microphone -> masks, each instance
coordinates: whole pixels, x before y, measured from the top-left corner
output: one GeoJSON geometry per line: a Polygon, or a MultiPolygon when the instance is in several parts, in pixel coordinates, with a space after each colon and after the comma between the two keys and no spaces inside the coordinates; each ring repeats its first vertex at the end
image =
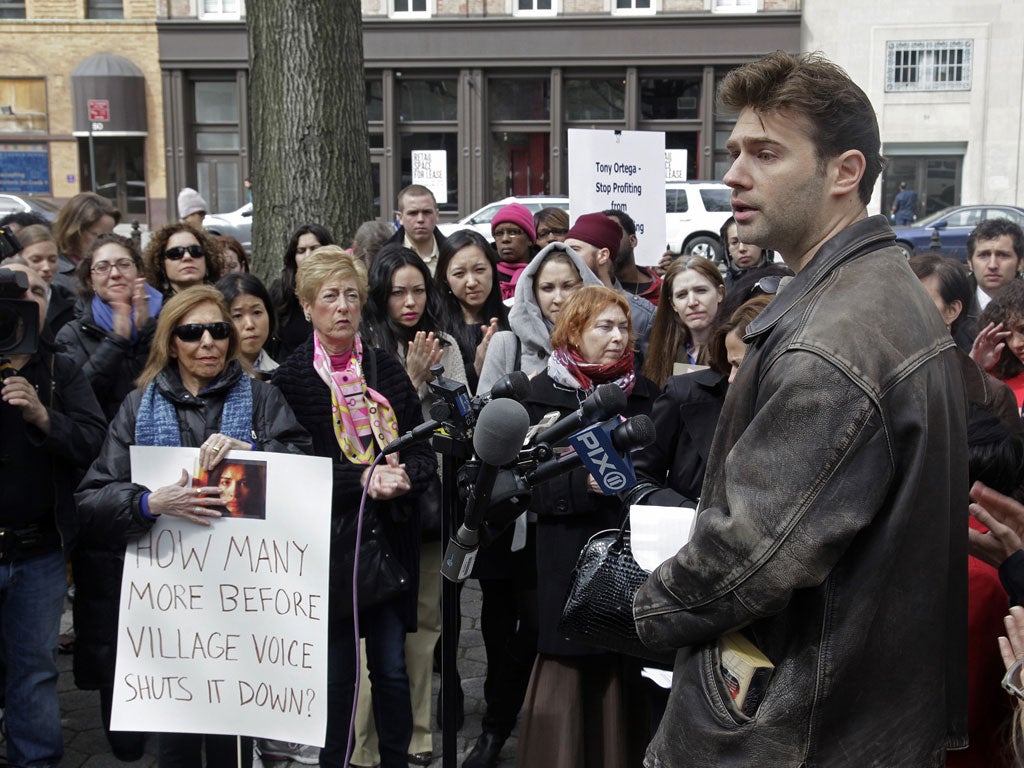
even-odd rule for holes
{"type": "Polygon", "coordinates": [[[627,405],[627,398],[622,389],[613,383],[606,383],[597,387],[594,392],[585,399],[578,410],[562,418],[552,426],[537,435],[536,442],[552,444],[590,424],[607,419],[625,409],[627,405]]]}
{"type": "Polygon", "coordinates": [[[432,438],[434,432],[443,426],[450,413],[448,405],[442,401],[437,401],[431,407],[431,416],[441,418],[433,418],[419,425],[410,431],[396,438],[383,449],[382,453],[386,456],[399,451],[415,443],[432,438]]]}
{"type": "Polygon", "coordinates": [[[630,482],[630,475],[635,483],[631,462],[627,455],[630,451],[645,447],[654,441],[656,434],[654,423],[648,415],[638,415],[616,424],[617,419],[601,424],[593,425],[570,439],[579,443],[575,451],[540,465],[526,476],[530,488],[585,465],[607,494],[623,490],[630,482]],[[598,430],[609,437],[607,442],[597,435],[598,430]],[[615,452],[622,454],[624,458],[615,456],[615,452]]]}
{"type": "Polygon", "coordinates": [[[511,399],[521,402],[530,395],[530,377],[520,369],[509,373],[497,380],[488,393],[477,396],[474,401],[483,405],[493,400],[502,399],[511,399]]]}
{"type": "Polygon", "coordinates": [[[464,581],[472,570],[478,549],[480,524],[490,504],[490,497],[501,466],[509,463],[516,459],[530,425],[528,413],[521,404],[512,399],[498,399],[490,402],[482,409],[474,430],[473,441],[474,450],[481,462],[475,482],[468,497],[464,522],[450,540],[442,565],[442,575],[450,581],[464,581]]]}

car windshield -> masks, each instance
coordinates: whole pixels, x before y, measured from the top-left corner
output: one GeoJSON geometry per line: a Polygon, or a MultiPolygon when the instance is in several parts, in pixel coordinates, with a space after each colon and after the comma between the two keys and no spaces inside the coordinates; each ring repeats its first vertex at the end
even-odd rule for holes
{"type": "Polygon", "coordinates": [[[60,212],[60,207],[50,201],[38,198],[26,197],[25,200],[30,206],[36,209],[41,209],[55,214],[60,212]]]}

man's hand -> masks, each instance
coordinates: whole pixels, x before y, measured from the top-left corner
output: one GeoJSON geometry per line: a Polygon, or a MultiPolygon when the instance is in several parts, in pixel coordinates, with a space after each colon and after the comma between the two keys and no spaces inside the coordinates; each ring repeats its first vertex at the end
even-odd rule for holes
{"type": "Polygon", "coordinates": [[[989,488],[980,482],[976,482],[971,489],[970,496],[975,503],[970,505],[970,513],[990,530],[987,534],[969,528],[969,550],[972,555],[994,567],[998,568],[1006,558],[1022,548],[1022,539],[1024,539],[1024,505],[989,488]]]}
{"type": "Polygon", "coordinates": [[[39,399],[35,387],[25,378],[21,376],[11,376],[4,380],[1,392],[3,402],[20,409],[22,417],[25,422],[33,425],[45,434],[49,434],[50,424],[49,412],[39,399]]]}

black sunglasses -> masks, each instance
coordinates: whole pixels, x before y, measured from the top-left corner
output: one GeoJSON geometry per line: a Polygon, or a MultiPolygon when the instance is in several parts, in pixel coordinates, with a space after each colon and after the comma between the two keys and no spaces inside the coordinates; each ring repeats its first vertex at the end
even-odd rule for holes
{"type": "Polygon", "coordinates": [[[202,246],[198,245],[190,245],[188,246],[179,246],[166,250],[163,255],[166,259],[173,260],[179,260],[183,258],[186,253],[197,259],[206,256],[202,246]]]}
{"type": "Polygon", "coordinates": [[[175,327],[173,331],[174,335],[181,340],[187,342],[196,342],[200,340],[205,332],[209,332],[211,336],[214,340],[223,340],[228,338],[231,334],[232,326],[227,322],[214,322],[216,323],[198,324],[186,324],[175,327]]]}

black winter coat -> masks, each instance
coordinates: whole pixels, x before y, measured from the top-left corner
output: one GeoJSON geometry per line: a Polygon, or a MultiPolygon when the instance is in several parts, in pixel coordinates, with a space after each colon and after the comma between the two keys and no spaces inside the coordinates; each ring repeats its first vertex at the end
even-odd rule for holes
{"type": "Polygon", "coordinates": [[[70,359],[74,365],[82,370],[89,381],[108,421],[112,421],[125,397],[135,388],[135,380],[145,367],[157,321],[153,317],[140,329],[136,343],[132,345],[130,341],[97,325],[94,319],[90,305],[86,304],[82,316],[64,325],[57,336],[57,343],[60,354],[70,359]]]}
{"type": "Polygon", "coordinates": [[[727,377],[710,369],[670,377],[661,396],[655,401],[651,415],[656,429],[656,441],[635,455],[634,463],[638,479],[647,480],[670,489],[683,498],[669,500],[664,492],[648,502],[659,504],[681,503],[685,500],[695,504],[701,492],[708,456],[727,390],[727,377]]]}
{"type": "MultiPolygon", "coordinates": [[[[141,498],[150,489],[131,482],[129,447],[134,444],[136,419],[143,391],[136,389],[131,392],[116,415],[100,454],[81,483],[77,496],[84,532],[72,558],[77,587],[73,611],[76,631],[74,671],[76,685],[86,690],[113,685],[120,589],[126,544],[148,531],[155,522],[141,513],[141,498]]],[[[198,447],[209,436],[219,431],[223,404],[229,390],[245,374],[236,360],[231,362],[224,375],[200,396],[192,396],[183,385],[175,367],[163,370],[156,379],[158,390],[174,404],[179,418],[181,447],[198,447]]],[[[286,453],[310,453],[311,447],[309,436],[298,423],[280,392],[262,381],[251,380],[253,397],[252,440],[260,451],[286,453]]]]}
{"type": "MultiPolygon", "coordinates": [[[[352,605],[351,573],[345,573],[343,552],[351,552],[354,547],[358,511],[363,489],[360,480],[365,466],[352,463],[342,457],[331,421],[331,392],[313,368],[313,341],[311,336],[273,373],[272,384],[280,389],[299,421],[312,437],[314,455],[332,458],[333,475],[330,606],[352,605]]],[[[415,630],[418,583],[420,536],[418,518],[411,503],[425,489],[436,471],[435,454],[428,442],[421,442],[402,450],[400,456],[411,482],[411,491],[399,499],[384,503],[367,498],[367,509],[372,509],[396,557],[410,577],[409,587],[401,597],[404,618],[409,632],[415,630]]],[[[396,415],[399,433],[404,434],[423,422],[420,401],[404,368],[392,354],[364,345],[363,369],[368,385],[388,399],[396,415]]]]}
{"type": "MultiPolygon", "coordinates": [[[[591,645],[564,639],[557,628],[574,568],[581,550],[592,535],[602,530],[620,527],[624,511],[620,499],[590,492],[587,485],[588,472],[584,469],[579,469],[538,486],[534,493],[531,510],[537,514],[536,547],[538,598],[538,651],[547,655],[580,656],[606,652],[591,645]]],[[[556,384],[545,371],[532,379],[530,396],[523,402],[534,424],[548,412],[557,409],[563,417],[578,408],[585,393],[556,384]]],[[[658,393],[656,384],[639,376],[622,415],[649,414],[658,393]]]]}

